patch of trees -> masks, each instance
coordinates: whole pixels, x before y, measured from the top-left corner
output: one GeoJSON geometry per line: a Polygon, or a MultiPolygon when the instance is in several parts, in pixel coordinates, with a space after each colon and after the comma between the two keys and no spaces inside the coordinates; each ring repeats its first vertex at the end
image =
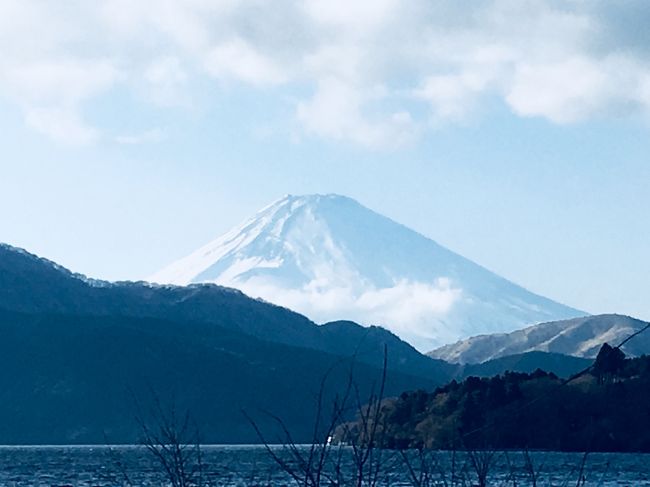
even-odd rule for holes
{"type": "MultiPolygon", "coordinates": [[[[540,369],[530,374],[509,372],[490,378],[470,377],[461,382],[454,381],[431,392],[421,391],[405,392],[398,397],[384,400],[379,420],[383,445],[388,448],[479,449],[541,449],[563,451],[650,451],[650,357],[627,359],[619,349],[604,345],[592,367],[567,382],[540,369]]],[[[354,434],[355,422],[345,430],[354,434]]],[[[346,442],[345,434],[338,437],[346,442]]]]}

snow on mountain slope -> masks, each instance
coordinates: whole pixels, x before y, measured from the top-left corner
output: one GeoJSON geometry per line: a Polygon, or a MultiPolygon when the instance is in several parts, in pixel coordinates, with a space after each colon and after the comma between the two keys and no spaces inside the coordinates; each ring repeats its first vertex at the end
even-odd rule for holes
{"type": "MultiPolygon", "coordinates": [[[[645,327],[647,323],[627,316],[606,314],[539,324],[509,333],[478,336],[444,346],[432,351],[427,355],[454,363],[481,363],[501,357],[535,351],[549,352],[587,358],[595,358],[602,345],[608,343],[613,346],[617,345],[635,332],[645,327]]],[[[623,347],[625,354],[636,356],[650,353],[650,332],[637,336],[623,347]]]]}
{"type": "Polygon", "coordinates": [[[355,320],[363,324],[378,324],[386,327],[421,350],[425,350],[475,334],[510,331],[532,323],[579,316],[583,313],[529,292],[437,244],[433,241],[364,207],[352,199],[336,195],[292,196],[288,195],[263,209],[248,221],[149,278],[153,282],[185,285],[200,282],[211,282],[238,288],[248,294],[293,309],[321,322],[342,319],[355,320]]]}

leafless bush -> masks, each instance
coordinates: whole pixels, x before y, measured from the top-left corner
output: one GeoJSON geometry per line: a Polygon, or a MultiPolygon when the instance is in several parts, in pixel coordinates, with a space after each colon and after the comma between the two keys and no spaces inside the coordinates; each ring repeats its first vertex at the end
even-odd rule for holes
{"type": "Polygon", "coordinates": [[[189,411],[179,413],[173,400],[168,408],[163,408],[160,399],[154,393],[153,402],[146,416],[139,413],[136,417],[136,421],[139,426],[141,435],[141,443],[150,453],[160,468],[166,479],[172,487],[203,487],[208,484],[204,481],[203,458],[198,427],[192,421],[189,411]]]}
{"type": "MultiPolygon", "coordinates": [[[[323,377],[319,389],[312,440],[309,445],[300,445],[294,441],[288,428],[280,417],[267,413],[280,428],[282,436],[278,446],[271,445],[255,421],[246,415],[272,460],[300,487],[340,486],[371,487],[391,484],[391,475],[396,473],[401,485],[411,485],[415,487],[486,487],[493,485],[512,487],[541,485],[541,466],[536,466],[529,451],[522,451],[523,463],[520,474],[511,460],[510,454],[489,448],[456,450],[455,443],[449,451],[437,451],[424,449],[391,451],[384,448],[385,418],[383,408],[387,368],[387,354],[385,350],[380,380],[371,387],[369,394],[363,399],[354,377],[352,364],[341,394],[336,395],[328,409],[325,404],[325,386],[331,370],[323,377]],[[490,479],[498,465],[504,458],[507,464],[506,474],[490,479]],[[345,421],[350,412],[356,410],[358,414],[354,422],[345,421]]],[[[577,468],[568,473],[560,487],[570,487],[572,478],[576,487],[585,486],[586,453],[577,468]]],[[[545,485],[554,487],[550,479],[545,485]]]]}
{"type": "Polygon", "coordinates": [[[283,436],[279,448],[274,448],[268,441],[256,422],[245,411],[244,413],[272,459],[297,485],[306,487],[333,486],[366,486],[373,487],[379,485],[383,474],[382,465],[385,465],[385,452],[380,448],[384,429],[381,424],[382,402],[384,398],[387,368],[387,350],[385,349],[380,381],[372,385],[369,393],[364,399],[354,378],[354,359],[350,366],[345,384],[340,393],[336,394],[330,406],[325,404],[325,392],[328,379],[335,366],[329,369],[321,381],[317,398],[314,425],[311,441],[306,447],[296,443],[284,421],[276,415],[266,413],[278,425],[283,436]],[[358,411],[358,430],[352,431],[350,424],[345,422],[349,412],[358,411]]]}
{"type": "Polygon", "coordinates": [[[494,466],[497,458],[497,452],[494,450],[488,449],[490,450],[470,450],[467,452],[470,463],[476,476],[478,487],[487,487],[488,477],[494,466]]]}
{"type": "Polygon", "coordinates": [[[472,485],[470,478],[467,456],[460,456],[456,450],[442,451],[437,451],[420,448],[416,450],[400,450],[401,464],[403,469],[407,471],[409,484],[415,487],[467,487],[472,485]]]}

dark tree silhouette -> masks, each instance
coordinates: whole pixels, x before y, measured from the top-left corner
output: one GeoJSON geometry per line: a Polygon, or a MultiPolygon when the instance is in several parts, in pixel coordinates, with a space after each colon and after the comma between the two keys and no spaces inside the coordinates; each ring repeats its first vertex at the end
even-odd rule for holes
{"type": "Polygon", "coordinates": [[[609,344],[605,343],[601,348],[597,356],[593,366],[593,371],[600,385],[606,382],[613,382],[622,371],[625,365],[625,354],[618,348],[611,347],[609,344]]]}

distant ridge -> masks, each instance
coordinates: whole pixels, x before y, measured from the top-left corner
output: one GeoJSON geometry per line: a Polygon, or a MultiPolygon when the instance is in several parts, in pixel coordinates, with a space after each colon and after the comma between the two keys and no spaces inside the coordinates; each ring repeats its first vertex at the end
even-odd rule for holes
{"type": "MultiPolygon", "coordinates": [[[[480,363],[506,356],[535,351],[549,352],[586,358],[595,358],[601,346],[605,343],[616,345],[635,332],[645,327],[647,323],[628,316],[613,314],[604,314],[573,319],[543,323],[505,334],[480,335],[435,349],[427,355],[453,363],[480,363]]],[[[650,334],[642,334],[624,346],[623,351],[630,356],[637,356],[650,353],[650,334]]]]}
{"type": "Polygon", "coordinates": [[[476,334],[512,331],[533,323],[580,316],[584,313],[530,292],[508,281],[408,228],[372,211],[348,197],[329,194],[300,196],[288,195],[264,208],[246,222],[148,278],[152,282],[182,284],[210,282],[237,288],[248,294],[298,311],[319,322],[351,319],[366,325],[375,324],[384,326],[423,351],[476,334]]]}

